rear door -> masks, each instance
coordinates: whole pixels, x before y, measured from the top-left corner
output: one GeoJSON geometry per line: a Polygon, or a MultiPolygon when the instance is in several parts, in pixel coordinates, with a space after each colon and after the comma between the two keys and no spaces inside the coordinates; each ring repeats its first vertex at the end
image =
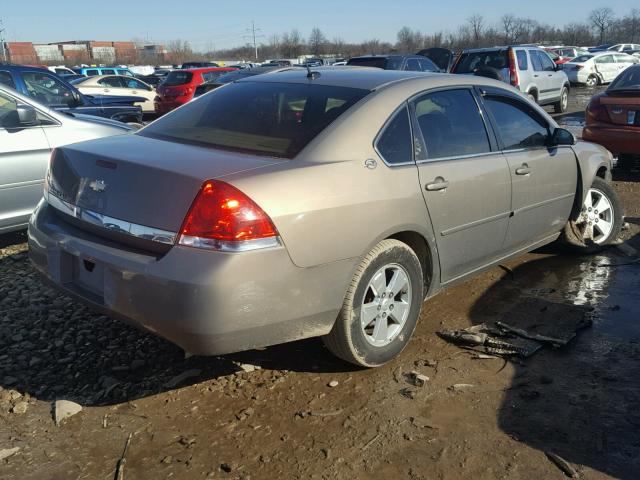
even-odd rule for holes
{"type": "Polygon", "coordinates": [[[618,66],[615,62],[613,54],[608,54],[606,55],[597,56],[594,60],[596,70],[600,75],[604,83],[610,83],[617,76],[618,66]]]}
{"type": "Polygon", "coordinates": [[[508,166],[502,154],[496,151],[494,136],[489,134],[478,105],[475,93],[471,88],[457,88],[424,93],[411,102],[416,158],[423,195],[430,215],[439,253],[442,283],[452,281],[491,262],[500,256],[507,229],[511,198],[511,183],[508,166]]]}
{"type": "Polygon", "coordinates": [[[38,126],[22,127],[17,122],[17,101],[13,97],[0,93],[0,173],[0,232],[4,231],[16,226],[25,225],[37,203],[42,196],[44,176],[50,153],[50,147],[42,128],[38,126]]]}
{"type": "Polygon", "coordinates": [[[508,164],[511,179],[512,191],[511,213],[504,248],[510,251],[522,249],[561,230],[569,217],[572,209],[576,190],[578,173],[576,160],[573,150],[568,146],[548,148],[547,143],[551,127],[544,117],[537,112],[533,107],[515,95],[500,89],[483,89],[482,102],[497,135],[500,148],[508,164]]]}
{"type": "Polygon", "coordinates": [[[565,73],[558,69],[554,61],[544,51],[539,51],[538,53],[540,57],[543,70],[547,77],[548,98],[555,99],[560,97],[561,91],[567,79],[565,73]]]}
{"type": "Polygon", "coordinates": [[[107,95],[112,95],[123,96],[130,95],[128,91],[124,89],[124,84],[122,78],[114,75],[102,78],[98,82],[101,87],[99,90],[102,94],[107,95]]]}

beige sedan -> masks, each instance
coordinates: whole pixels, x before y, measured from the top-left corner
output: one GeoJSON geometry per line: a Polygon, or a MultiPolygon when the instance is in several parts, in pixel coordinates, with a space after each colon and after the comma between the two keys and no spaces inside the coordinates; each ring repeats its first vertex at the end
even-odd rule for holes
{"type": "Polygon", "coordinates": [[[135,104],[142,108],[143,113],[154,113],[155,111],[153,102],[156,95],[155,89],[151,86],[140,80],[131,77],[119,75],[105,75],[101,76],[93,76],[74,82],[75,85],[81,93],[93,96],[135,96],[147,99],[143,102],[139,102],[135,104]]]}

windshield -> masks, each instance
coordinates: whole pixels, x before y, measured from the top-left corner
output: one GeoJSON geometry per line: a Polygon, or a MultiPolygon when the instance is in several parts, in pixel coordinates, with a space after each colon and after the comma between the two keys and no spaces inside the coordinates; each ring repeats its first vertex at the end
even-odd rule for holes
{"type": "Polygon", "coordinates": [[[173,86],[186,84],[191,82],[194,73],[189,72],[179,71],[173,71],[168,74],[163,82],[163,85],[168,86],[173,86]]]}
{"type": "Polygon", "coordinates": [[[584,63],[595,57],[592,55],[581,55],[571,60],[571,63],[584,63]]]}
{"type": "Polygon", "coordinates": [[[635,67],[628,68],[615,79],[611,84],[608,89],[609,91],[622,90],[640,90],[640,66],[633,66],[635,67]]]}
{"type": "Polygon", "coordinates": [[[473,73],[483,68],[492,68],[500,70],[508,67],[509,63],[507,50],[494,50],[492,51],[463,53],[455,67],[455,73],[460,74],[473,73]]]}
{"type": "Polygon", "coordinates": [[[354,104],[368,94],[368,90],[320,85],[255,82],[242,82],[231,84],[213,92],[155,121],[139,133],[144,136],[211,147],[285,158],[292,158],[333,121],[354,104]]]}

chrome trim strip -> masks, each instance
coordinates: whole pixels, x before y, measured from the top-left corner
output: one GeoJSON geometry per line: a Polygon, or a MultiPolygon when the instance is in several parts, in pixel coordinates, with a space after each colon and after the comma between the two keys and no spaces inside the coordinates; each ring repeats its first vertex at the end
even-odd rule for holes
{"type": "Polygon", "coordinates": [[[416,161],[417,165],[428,163],[433,163],[443,161],[459,160],[466,159],[482,157],[493,155],[498,155],[502,153],[498,151],[491,151],[487,152],[473,154],[454,156],[431,158],[416,161]]]}
{"type": "Polygon", "coordinates": [[[191,236],[185,235],[181,235],[178,242],[179,245],[203,249],[213,250],[225,252],[243,252],[260,249],[281,247],[283,246],[279,236],[270,237],[247,240],[239,241],[228,241],[191,236]]]}
{"type": "Polygon", "coordinates": [[[451,234],[487,223],[493,222],[501,219],[506,218],[511,216],[511,212],[504,212],[493,216],[478,220],[465,224],[457,226],[441,232],[441,236],[446,236],[451,234]]]}
{"type": "Polygon", "coordinates": [[[45,192],[45,199],[50,206],[63,213],[86,222],[92,225],[100,227],[113,232],[124,234],[137,238],[170,245],[176,244],[175,243],[179,233],[141,225],[129,222],[78,207],[68,202],[62,200],[49,192],[45,192]]]}
{"type": "Polygon", "coordinates": [[[573,199],[576,195],[573,193],[566,194],[556,197],[549,199],[514,210],[513,215],[518,215],[524,212],[537,208],[556,202],[569,198],[573,199]]]}

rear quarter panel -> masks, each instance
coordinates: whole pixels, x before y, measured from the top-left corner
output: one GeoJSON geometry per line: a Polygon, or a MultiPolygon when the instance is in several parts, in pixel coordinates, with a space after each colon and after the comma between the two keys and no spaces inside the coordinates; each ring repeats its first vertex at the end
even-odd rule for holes
{"type": "Polygon", "coordinates": [[[238,175],[225,178],[250,196],[271,216],[280,233],[294,263],[301,267],[309,267],[350,258],[356,259],[366,254],[379,241],[402,231],[412,231],[422,235],[434,256],[433,263],[437,266],[437,255],[429,214],[424,202],[416,164],[388,167],[374,149],[374,139],[389,117],[411,94],[411,89],[390,89],[372,93],[367,101],[353,107],[334,122],[311,143],[296,159],[252,172],[251,176],[238,175]],[[374,159],[378,165],[372,169],[364,166],[367,159],[374,159]]]}

